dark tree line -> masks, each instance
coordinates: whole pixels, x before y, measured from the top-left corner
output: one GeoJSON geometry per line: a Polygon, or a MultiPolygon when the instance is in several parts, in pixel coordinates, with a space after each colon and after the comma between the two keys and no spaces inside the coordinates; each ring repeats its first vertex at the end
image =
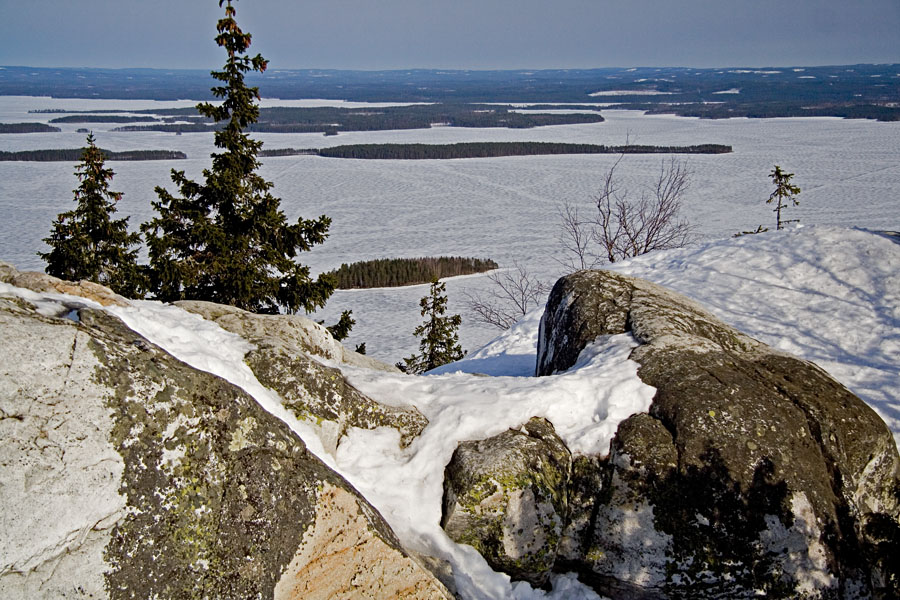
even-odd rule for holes
{"type": "Polygon", "coordinates": [[[437,279],[483,272],[499,268],[493,260],[461,257],[424,257],[416,258],[378,259],[345,264],[328,274],[336,278],[336,287],[340,289],[350,289],[384,287],[393,287],[426,283],[437,279]]]}
{"type": "Polygon", "coordinates": [[[144,126],[138,125],[128,125],[114,128],[113,131],[120,132],[132,132],[151,131],[167,133],[199,133],[214,132],[218,130],[217,126],[211,124],[201,123],[166,123],[164,124],[157,124],[144,126]]]}
{"type": "Polygon", "coordinates": [[[814,106],[797,102],[755,102],[751,103],[733,103],[717,104],[695,103],[658,105],[651,107],[644,105],[623,105],[622,108],[627,108],[644,110],[649,114],[674,114],[680,116],[704,118],[710,119],[745,118],[829,117],[836,117],[848,119],[867,119],[885,122],[900,121],[900,107],[874,104],[825,104],[814,106]]]}
{"type": "Polygon", "coordinates": [[[263,157],[295,156],[300,155],[318,155],[319,151],[316,149],[305,149],[283,148],[278,149],[264,149],[260,151],[258,156],[263,157]]]}
{"type": "MultiPolygon", "coordinates": [[[[802,74],[786,68],[760,74],[751,70],[679,68],[636,68],[506,70],[431,70],[353,71],[309,69],[299,70],[280,69],[276,74],[251,75],[250,84],[263,85],[271,97],[284,99],[319,98],[372,102],[541,103],[588,103],[597,101],[596,92],[633,89],[666,91],[666,95],[637,97],[627,102],[658,103],[691,102],[732,102],[740,99],[715,93],[734,88],[742,90],[740,96],[759,103],[778,102],[791,98],[806,105],[844,102],[873,105],[896,102],[899,87],[897,64],[857,65],[808,66],[802,74]]],[[[0,94],[15,95],[96,98],[130,98],[166,100],[209,97],[206,71],[200,70],[142,69],[96,69],[21,67],[7,66],[0,74],[0,94]]]]}
{"type": "Polygon", "coordinates": [[[51,126],[43,123],[0,123],[0,134],[42,133],[61,132],[60,128],[51,126]]]}
{"type": "Polygon", "coordinates": [[[158,119],[148,116],[132,116],[116,115],[80,114],[54,118],[49,122],[54,123],[120,123],[143,122],[156,122],[158,119]]]}
{"type": "MultiPolygon", "coordinates": [[[[83,158],[84,149],[48,149],[41,150],[6,152],[0,151],[0,161],[60,162],[76,162],[83,158]]],[[[186,159],[187,155],[180,151],[156,150],[137,150],[114,152],[98,148],[104,159],[112,161],[174,160],[186,159]]]]}
{"type": "Polygon", "coordinates": [[[512,156],[578,154],[719,154],[732,152],[731,146],[712,144],[685,146],[657,146],[635,145],[613,146],[586,144],[535,142],[474,142],[441,145],[435,144],[362,144],[337,146],[318,150],[318,155],[325,157],[359,159],[437,159],[478,158],[512,156]]]}
{"type": "MultiPolygon", "coordinates": [[[[376,108],[302,107],[274,107],[261,109],[259,121],[249,126],[248,131],[274,133],[332,133],[342,131],[366,131],[412,129],[426,129],[436,125],[476,128],[502,127],[507,128],[530,128],[543,126],[603,122],[603,118],[595,108],[590,112],[565,114],[543,113],[521,113],[504,106],[472,104],[430,104],[376,108]]],[[[192,121],[188,123],[157,123],[149,125],[132,125],[120,127],[116,131],[137,131],[186,132],[213,131],[217,126],[210,120],[198,119],[194,109],[153,110],[154,114],[192,121]]]]}

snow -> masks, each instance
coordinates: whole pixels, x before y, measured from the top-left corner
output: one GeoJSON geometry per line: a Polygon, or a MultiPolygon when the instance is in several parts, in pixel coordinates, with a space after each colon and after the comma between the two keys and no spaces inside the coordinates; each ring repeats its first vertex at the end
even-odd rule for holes
{"type": "MultiPolygon", "coordinates": [[[[611,267],[665,285],[700,302],[721,319],[763,342],[819,364],[877,411],[900,440],[900,244],[849,224],[874,230],[900,230],[900,124],[832,119],[701,120],[606,110],[604,123],[523,130],[438,128],[416,131],[346,133],[330,139],[316,134],[260,134],[267,147],[320,147],[343,143],[495,141],[545,141],[660,144],[726,143],[734,146],[734,154],[690,157],[695,176],[685,211],[698,227],[700,243],[686,249],[650,254],[611,267]],[[809,226],[733,239],[731,233],[770,223],[768,173],[776,163],[797,174],[801,205],[788,213],[809,226]]],[[[493,572],[473,549],[453,544],[439,528],[442,471],[458,441],[489,437],[538,415],[547,417],[575,452],[605,452],[619,421],[647,408],[653,391],[636,378],[636,365],[626,358],[634,342],[629,336],[610,336],[587,348],[571,371],[548,377],[533,378],[540,310],[531,313],[502,335],[473,323],[460,300],[465,289],[487,289],[486,276],[447,280],[450,311],[464,314],[461,338],[468,357],[422,378],[341,367],[352,383],[376,400],[392,405],[401,400],[417,406],[431,421],[419,439],[402,451],[393,430],[352,431],[333,456],[326,453],[313,428],[296,420],[241,362],[249,343],[194,315],[155,302],[137,302],[130,308],[109,308],[129,325],[182,360],[238,384],[293,429],[322,460],[345,476],[379,509],[407,546],[450,560],[465,598],[597,598],[573,576],[558,575],[547,593],[493,572]]],[[[289,219],[327,214],[334,220],[330,240],[300,260],[319,272],[369,257],[455,255],[490,257],[506,267],[516,260],[550,283],[560,274],[556,209],[565,201],[588,203],[615,157],[598,155],[425,161],[340,161],[307,156],[265,159],[262,174],[273,182],[289,219]]],[[[42,269],[37,253],[55,215],[70,208],[75,181],[70,163],[0,163],[0,257],[23,269],[42,269]]],[[[184,150],[189,160],[111,164],[116,172],[112,188],[126,193],[118,208],[133,226],[149,218],[154,185],[170,186],[168,172],[174,167],[195,178],[208,163],[213,141],[210,134],[113,133],[106,123],[93,127],[101,146],[115,150],[151,148],[184,150]]],[[[420,321],[418,302],[428,286],[337,292],[319,317],[333,323],[342,310],[353,309],[357,324],[347,346],[365,342],[373,356],[393,362],[417,349],[412,330],[420,321]]],[[[125,102],[0,97],[0,121],[49,120],[54,114],[27,115],[27,108],[137,108],[125,102]]],[[[81,146],[85,140],[73,124],[63,124],[61,133],[1,136],[0,150],[81,146]]],[[[619,170],[630,184],[638,184],[659,169],[659,156],[627,156],[619,170]]],[[[63,316],[85,300],[35,295],[0,285],[0,293],[14,292],[40,304],[45,313],[63,316]]],[[[143,103],[141,107],[193,105],[187,102],[143,103]]]]}
{"type": "Polygon", "coordinates": [[[595,97],[606,96],[638,96],[667,95],[671,95],[673,92],[668,92],[656,90],[641,89],[637,90],[607,90],[590,93],[589,96],[595,97]]]}
{"type": "Polygon", "coordinates": [[[817,226],[709,242],[695,247],[646,255],[614,267],[617,271],[651,280],[699,301],[720,318],[745,333],[776,348],[816,363],[865,401],[885,420],[900,446],[900,322],[900,244],[888,237],[857,229],[817,226]]]}
{"type": "Polygon", "coordinates": [[[214,323],[170,305],[149,301],[133,301],[130,307],[107,307],[108,311],[118,317],[130,328],[164,349],[176,358],[199,370],[205,371],[221,377],[252,395],[263,408],[289,425],[304,441],[310,450],[333,468],[334,464],[326,453],[325,448],[310,425],[300,421],[284,407],[279,397],[272,391],[260,384],[251,370],[243,361],[243,357],[253,347],[250,343],[235,334],[226,331],[214,323]]]}
{"type": "MultiPolygon", "coordinates": [[[[535,311],[509,332],[467,360],[443,369],[443,374],[420,376],[384,373],[340,365],[352,383],[372,398],[390,403],[401,399],[416,406],[430,420],[427,428],[407,449],[400,449],[398,432],[387,427],[372,431],[352,429],[331,457],[313,428],[297,419],[283,407],[278,396],[260,384],[242,359],[251,346],[247,341],[194,314],[158,302],[136,301],[132,306],[106,308],[134,330],[189,365],[222,377],[253,395],[261,406],[290,426],[319,458],[350,481],[384,516],[407,548],[447,559],[453,564],[457,583],[465,598],[589,599],[598,597],[569,575],[558,576],[549,594],[522,583],[511,584],[507,575],[493,572],[475,550],[453,543],[439,526],[443,488],[443,471],[457,445],[464,440],[488,438],[538,415],[549,418],[574,452],[606,453],[618,423],[633,413],[648,410],[654,391],[636,377],[637,364],[627,358],[635,343],[629,335],[611,336],[587,348],[572,371],[553,377],[533,378],[536,330],[542,311],[535,311]],[[497,376],[474,375],[486,361],[497,376]]],[[[51,315],[54,302],[83,300],[56,294],[38,294],[3,284],[0,293],[18,295],[44,307],[51,315]]]]}
{"type": "MultiPolygon", "coordinates": [[[[288,219],[326,214],[333,219],[328,242],[298,257],[316,273],[339,267],[342,263],[381,257],[452,255],[488,257],[507,267],[517,262],[548,283],[559,277],[558,208],[566,201],[588,207],[615,155],[571,155],[423,161],[351,161],[304,156],[264,158],[261,174],[272,182],[288,219]]],[[[346,133],[331,137],[314,134],[259,134],[266,148],[315,147],[347,143],[449,143],[471,141],[534,141],[615,144],[625,143],[676,145],[717,142],[734,146],[733,154],[688,157],[694,176],[684,210],[702,240],[718,239],[775,220],[765,201],[772,189],[768,175],[775,163],[796,174],[795,181],[801,188],[800,206],[790,208],[790,216],[808,224],[850,225],[875,229],[899,229],[900,124],[828,118],[702,120],[628,111],[603,111],[604,123],[545,127],[526,130],[442,128],[419,130],[346,133]]],[[[73,206],[74,163],[0,162],[0,258],[23,270],[44,268],[38,255],[54,217],[73,206]]],[[[184,169],[189,177],[199,177],[213,150],[212,135],[112,132],[113,124],[91,124],[99,145],[114,150],[157,148],[184,151],[190,158],[180,161],[113,162],[112,189],[123,192],[118,215],[129,216],[132,229],[153,216],[154,186],[161,185],[172,191],[169,170],[184,169]]],[[[414,288],[336,293],[315,318],[335,323],[343,310],[353,310],[357,323],[347,342],[350,348],[365,341],[370,355],[392,363],[417,350],[412,331],[420,322],[418,302],[428,289],[414,288]]],[[[26,113],[33,108],[81,109],[130,107],[127,102],[33,98],[0,96],[0,120],[11,123],[29,119],[48,120],[57,115],[26,113]]],[[[497,334],[474,321],[465,304],[464,290],[485,291],[492,284],[484,277],[447,282],[450,312],[463,315],[460,337],[464,349],[475,350],[497,334]]],[[[0,139],[1,150],[80,147],[85,141],[76,124],[60,124],[61,133],[3,135],[0,139]]],[[[652,176],[666,157],[632,155],[618,166],[625,183],[636,190],[652,176]]]]}
{"type": "Polygon", "coordinates": [[[840,585],[838,581],[830,572],[828,565],[828,552],[821,540],[822,534],[812,505],[805,493],[797,493],[791,496],[791,510],[794,520],[790,528],[786,528],[782,522],[774,515],[766,515],[767,528],[763,532],[760,540],[766,549],[776,554],[786,553],[791,559],[779,561],[779,566],[797,582],[797,591],[809,597],[815,597],[821,594],[821,590],[832,590],[840,585]]]}
{"type": "MultiPolygon", "coordinates": [[[[636,342],[627,334],[603,337],[584,350],[576,365],[567,372],[540,378],[533,377],[541,309],[531,312],[512,328],[462,360],[423,376],[386,373],[339,365],[351,383],[375,400],[395,404],[400,400],[416,406],[430,421],[420,437],[405,449],[400,449],[398,432],[386,428],[370,431],[351,429],[333,456],[326,454],[313,428],[296,420],[272,391],[262,387],[242,360],[250,343],[197,316],[157,302],[140,301],[127,308],[106,308],[139,333],[189,364],[227,379],[253,395],[263,407],[286,422],[324,462],[346,477],[384,516],[407,548],[447,559],[453,564],[457,583],[466,599],[596,598],[571,575],[556,575],[553,591],[543,592],[490,570],[482,558],[470,548],[454,544],[439,527],[443,471],[459,441],[488,438],[538,415],[549,419],[574,453],[605,453],[620,421],[648,409],[654,390],[637,379],[636,364],[627,359],[636,342]]],[[[900,374],[896,368],[900,360],[900,246],[890,238],[862,230],[820,226],[710,241],[692,248],[650,254],[614,265],[617,271],[646,278],[691,296],[728,323],[775,347],[817,362],[880,413],[900,443],[900,374]]],[[[0,292],[18,294],[45,307],[65,297],[30,293],[7,285],[0,292]]]]}
{"type": "MultiPolygon", "coordinates": [[[[378,509],[408,548],[448,559],[460,573],[456,582],[469,598],[509,598],[513,592],[507,576],[491,572],[480,556],[451,542],[440,527],[443,471],[459,441],[488,438],[512,427],[517,427],[533,416],[547,416],[573,451],[588,453],[606,453],[618,423],[631,414],[648,409],[654,390],[636,378],[637,365],[626,358],[635,344],[629,335],[613,336],[587,349],[574,369],[557,377],[533,378],[536,332],[541,311],[534,311],[507,336],[503,336],[481,351],[437,375],[422,377],[378,372],[342,366],[352,384],[374,399],[395,404],[399,398],[416,406],[429,420],[429,427],[407,448],[401,451],[398,432],[387,427],[372,431],[352,429],[333,457],[327,454],[312,428],[298,421],[284,409],[272,392],[259,384],[242,359],[249,347],[246,341],[178,308],[145,301],[135,303],[134,307],[109,309],[136,331],[194,367],[219,375],[255,396],[262,406],[286,422],[318,457],[349,480],[378,509]],[[475,374],[485,361],[492,362],[496,378],[475,374]],[[507,366],[513,374],[500,376],[507,366]]],[[[570,580],[558,595],[535,596],[529,586],[517,583],[514,597],[574,598],[570,580]]]]}

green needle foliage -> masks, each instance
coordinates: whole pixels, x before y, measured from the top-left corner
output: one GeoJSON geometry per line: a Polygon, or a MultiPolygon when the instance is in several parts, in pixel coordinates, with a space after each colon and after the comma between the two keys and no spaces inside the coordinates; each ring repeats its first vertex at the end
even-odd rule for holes
{"type": "Polygon", "coordinates": [[[111,218],[121,194],[108,189],[115,172],[106,167],[102,151],[96,146],[93,134],[87,136],[88,146],[83,150],[81,163],[77,165],[75,174],[81,184],[74,190],[75,210],[60,213],[53,223],[50,237],[43,239],[52,249],[47,253],[38,253],[47,263],[46,272],[53,276],[72,281],[87,280],[101,284],[126,297],[138,297],[143,294],[144,280],[136,261],[137,249],[132,247],[140,244],[140,236],[136,233],[128,233],[127,218],[116,220],[111,218]]]}
{"type": "Polygon", "coordinates": [[[447,305],[447,298],[445,294],[445,285],[434,279],[431,284],[429,295],[422,298],[420,302],[422,316],[426,318],[425,322],[414,330],[414,335],[421,338],[420,345],[420,354],[410,356],[397,365],[403,372],[418,374],[463,358],[465,354],[458,342],[458,328],[461,323],[460,315],[445,316],[447,305]]]}
{"type": "Polygon", "coordinates": [[[770,175],[772,181],[776,186],[774,190],[767,200],[767,203],[771,203],[776,202],[776,208],[772,210],[776,213],[776,229],[779,230],[783,229],[785,224],[791,222],[783,220],[781,214],[782,210],[793,204],[795,206],[799,205],[799,201],[794,197],[802,191],[798,186],[791,184],[791,180],[795,174],[782,171],[781,167],[776,165],[770,175]]]}
{"type": "Polygon", "coordinates": [[[226,124],[215,132],[215,145],[224,151],[212,155],[212,167],[203,171],[204,182],[198,183],[187,178],[183,171],[172,170],[172,179],[181,194],[175,195],[160,187],[155,188],[160,201],[152,203],[159,216],[142,226],[148,243],[153,291],[159,300],[197,299],[227,304],[258,313],[296,312],[300,309],[310,312],[325,305],[335,286],[333,278],[327,275],[312,279],[308,269],[293,260],[297,254],[325,241],[331,221],[324,215],[314,220],[299,220],[291,226],[279,206],[281,202],[270,193],[272,185],[258,174],[258,156],[262,143],[252,139],[244,131],[259,119],[258,88],[245,85],[244,74],[248,71],[264,72],[268,63],[262,56],[246,57],[252,36],[238,28],[231,0],[219,0],[219,6],[225,5],[225,16],[218,21],[216,43],[227,51],[227,60],[222,71],[212,71],[212,76],[223,84],[212,88],[213,95],[224,100],[221,104],[200,103],[197,107],[199,113],[226,124]]]}
{"type": "MultiPolygon", "coordinates": [[[[340,342],[347,338],[353,326],[357,322],[352,317],[352,310],[344,310],[341,315],[338,322],[326,328],[335,340],[340,342]]],[[[324,321],[319,321],[319,324],[324,324],[324,321]]]]}

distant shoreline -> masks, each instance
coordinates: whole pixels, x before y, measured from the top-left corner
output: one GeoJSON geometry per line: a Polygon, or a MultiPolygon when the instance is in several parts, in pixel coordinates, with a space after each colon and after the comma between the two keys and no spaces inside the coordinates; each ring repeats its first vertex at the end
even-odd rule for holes
{"type": "Polygon", "coordinates": [[[44,133],[55,133],[62,132],[60,128],[42,123],[0,123],[0,134],[21,134],[44,133]]]}
{"type": "MultiPolygon", "coordinates": [[[[6,152],[0,150],[0,162],[79,162],[82,158],[83,148],[75,149],[56,149],[21,151],[6,152]]],[[[161,160],[180,160],[188,158],[184,152],[167,150],[135,150],[116,152],[101,149],[106,160],[113,161],[138,161],[161,160]]]]}
{"type": "MultiPolygon", "coordinates": [[[[247,79],[266,97],[290,100],[313,98],[337,101],[376,103],[465,105],[478,104],[592,104],[599,98],[616,100],[604,110],[631,109],[715,119],[739,117],[751,118],[825,116],[886,121],[899,121],[900,64],[892,64],[718,68],[660,67],[514,70],[456,70],[408,69],[373,71],[302,69],[282,69],[247,79]]],[[[59,68],[18,66],[0,67],[0,95],[69,98],[173,101],[189,98],[199,101],[214,100],[209,88],[215,84],[208,70],[154,69],[59,68]]]]}
{"type": "Polygon", "coordinates": [[[364,144],[344,145],[321,149],[309,149],[297,150],[292,148],[263,150],[259,157],[302,155],[315,155],[327,158],[378,160],[434,160],[468,158],[493,158],[497,157],[589,154],[724,154],[733,152],[732,146],[717,144],[708,144],[684,146],[664,146],[634,145],[612,146],[588,144],[540,142],[464,142],[451,144],[364,144]]]}

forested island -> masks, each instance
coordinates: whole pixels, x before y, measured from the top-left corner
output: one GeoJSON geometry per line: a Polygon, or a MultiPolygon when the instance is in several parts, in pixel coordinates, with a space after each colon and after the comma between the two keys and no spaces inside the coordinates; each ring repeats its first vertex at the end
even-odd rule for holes
{"type": "Polygon", "coordinates": [[[60,128],[51,126],[43,123],[0,123],[0,134],[42,133],[61,132],[60,128]]]}
{"type": "MultiPolygon", "coordinates": [[[[417,104],[419,105],[357,108],[323,107],[274,107],[261,109],[259,121],[248,127],[250,131],[264,133],[316,133],[333,134],[343,131],[362,131],[422,129],[438,126],[477,128],[498,127],[520,129],[554,125],[598,123],[604,120],[596,106],[589,107],[578,113],[522,113],[513,107],[484,104],[417,104]]],[[[208,119],[199,116],[195,108],[181,108],[146,111],[164,117],[171,122],[142,125],[125,125],[115,130],[120,131],[197,132],[214,131],[215,125],[208,119]]],[[[546,108],[536,110],[551,110],[546,108]]]]}
{"type": "Polygon", "coordinates": [[[75,114],[52,119],[49,123],[123,123],[146,122],[154,122],[159,120],[149,116],[133,116],[119,115],[97,114],[75,114]]]}
{"type": "Polygon", "coordinates": [[[377,259],[345,264],[329,273],[337,278],[337,289],[357,289],[381,287],[394,287],[427,283],[435,279],[479,273],[497,269],[498,265],[494,260],[462,257],[424,257],[416,258],[377,259]]]}
{"type": "MultiPolygon", "coordinates": [[[[0,161],[60,162],[77,162],[81,160],[84,148],[76,149],[52,149],[8,152],[0,151],[0,161]]],[[[178,160],[186,159],[187,155],[182,151],[159,150],[133,150],[117,152],[106,150],[101,150],[105,159],[112,161],[178,160]]]]}
{"type": "Polygon", "coordinates": [[[669,114],[687,117],[695,117],[707,119],[748,118],[828,117],[834,117],[850,119],[868,119],[886,122],[893,121],[900,121],[900,107],[869,104],[851,104],[820,106],[807,106],[794,102],[773,102],[769,103],[718,103],[656,104],[651,107],[640,104],[623,104],[618,108],[642,110],[647,114],[669,114]]]}
{"type": "Polygon", "coordinates": [[[259,157],[274,157],[287,156],[310,155],[319,155],[319,149],[304,149],[286,148],[268,149],[262,148],[258,154],[259,157]]]}
{"type": "Polygon", "coordinates": [[[721,154],[733,152],[731,146],[716,144],[709,144],[686,146],[667,146],[627,145],[613,146],[586,144],[539,142],[473,142],[469,143],[437,144],[364,144],[344,145],[321,149],[316,152],[318,156],[333,158],[368,159],[398,159],[411,160],[434,159],[478,158],[513,156],[580,154],[721,154]]]}

